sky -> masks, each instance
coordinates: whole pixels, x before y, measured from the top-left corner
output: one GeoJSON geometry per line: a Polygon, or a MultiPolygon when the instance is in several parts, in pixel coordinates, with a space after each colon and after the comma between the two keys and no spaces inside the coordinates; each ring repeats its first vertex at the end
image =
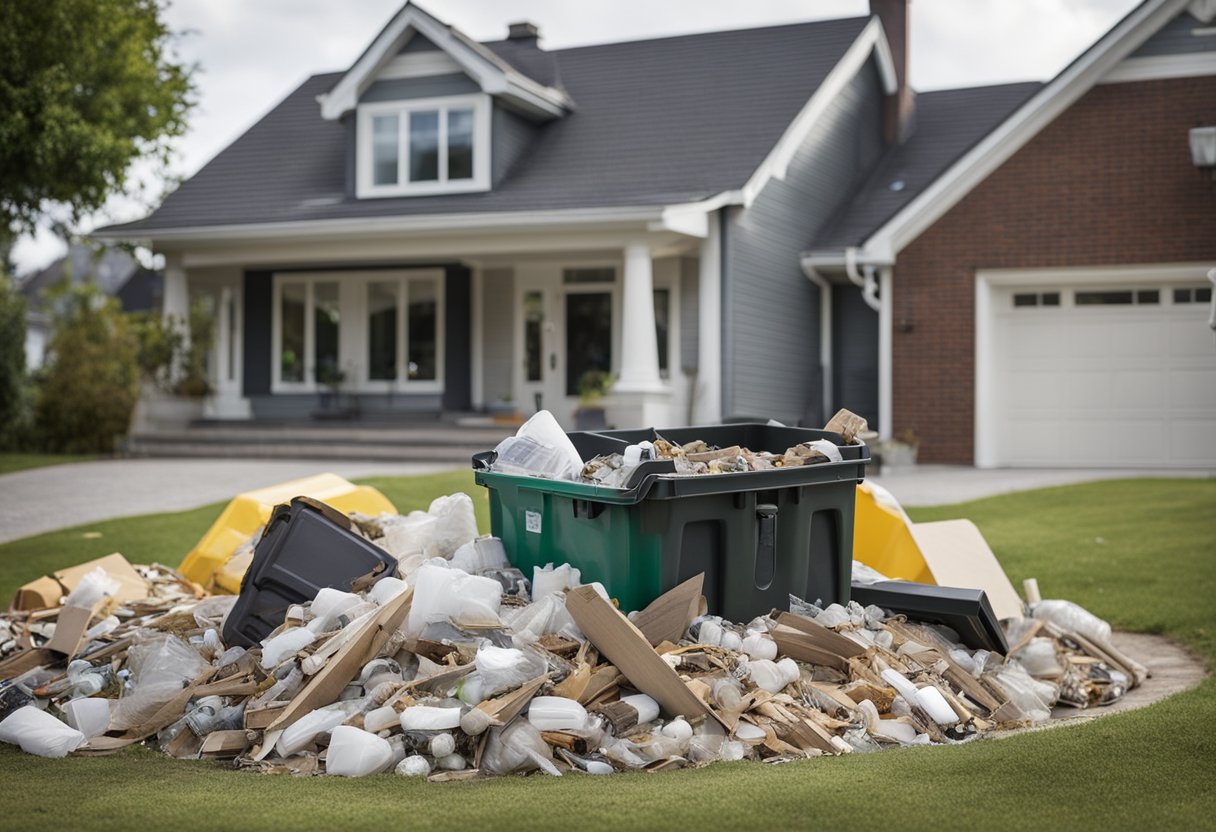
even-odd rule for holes
{"type": "MultiPolygon", "coordinates": [[[[250,127],[309,75],[348,68],[402,4],[404,0],[174,0],[166,15],[170,28],[182,33],[177,47],[182,58],[197,65],[198,104],[188,133],[178,141],[173,173],[188,177],[250,127]]],[[[1136,5],[1139,0],[912,0],[909,78],[914,89],[925,90],[1051,78],[1136,5]]],[[[542,47],[552,49],[634,39],[866,15],[868,0],[420,0],[421,8],[479,40],[503,39],[509,23],[527,19],[540,27],[542,47]]],[[[64,252],[64,245],[46,231],[20,240],[12,255],[19,275],[42,267],[64,252]]],[[[134,200],[120,197],[83,224],[82,229],[144,217],[149,208],[134,200]]],[[[147,167],[135,172],[147,180],[147,167]]]]}

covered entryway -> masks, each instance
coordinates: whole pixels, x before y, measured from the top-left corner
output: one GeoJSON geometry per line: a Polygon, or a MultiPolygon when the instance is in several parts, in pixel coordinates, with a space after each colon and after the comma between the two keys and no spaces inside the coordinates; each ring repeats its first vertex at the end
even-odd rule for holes
{"type": "Polygon", "coordinates": [[[977,290],[976,464],[982,467],[1017,466],[1058,467],[1216,467],[1216,335],[1208,324],[1212,288],[1205,275],[1210,265],[1058,270],[1054,272],[979,272],[977,290]]]}

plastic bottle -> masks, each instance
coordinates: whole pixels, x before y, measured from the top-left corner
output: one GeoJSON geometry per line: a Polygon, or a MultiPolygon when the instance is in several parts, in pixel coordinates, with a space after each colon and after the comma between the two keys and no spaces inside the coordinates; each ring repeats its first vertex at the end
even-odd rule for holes
{"type": "Polygon", "coordinates": [[[620,701],[630,705],[636,709],[638,713],[637,725],[642,725],[653,721],[659,717],[659,705],[654,699],[647,695],[643,694],[634,695],[621,697],[620,701]]]}
{"type": "Polygon", "coordinates": [[[401,712],[399,720],[401,727],[404,731],[437,731],[454,729],[460,727],[461,715],[461,709],[457,707],[441,707],[417,705],[406,708],[401,712]]]}
{"type": "Polygon", "coordinates": [[[66,721],[69,726],[79,731],[88,739],[104,734],[108,729],[110,718],[110,704],[111,700],[99,698],[80,698],[69,701],[61,707],[66,721]]]}
{"type": "Polygon", "coordinates": [[[931,685],[927,685],[917,690],[916,701],[932,719],[940,725],[945,726],[956,725],[959,721],[959,717],[938,689],[931,685]]]}
{"type": "Polygon", "coordinates": [[[274,747],[281,757],[286,757],[296,753],[304,748],[318,736],[334,729],[359,710],[361,702],[356,701],[340,703],[312,711],[285,729],[274,747]]]}
{"type": "Polygon", "coordinates": [[[528,713],[528,721],[540,731],[556,731],[577,730],[587,722],[587,710],[575,700],[557,696],[537,696],[531,700],[528,713]]]}
{"type": "Polygon", "coordinates": [[[310,645],[317,638],[312,631],[306,628],[292,628],[262,642],[263,649],[261,663],[262,668],[268,670],[274,668],[284,660],[310,645]]]}

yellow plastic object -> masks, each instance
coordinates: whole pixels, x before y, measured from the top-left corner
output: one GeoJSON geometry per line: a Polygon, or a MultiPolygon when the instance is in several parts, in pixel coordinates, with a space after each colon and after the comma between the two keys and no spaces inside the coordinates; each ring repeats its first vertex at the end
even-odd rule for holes
{"type": "Polygon", "coordinates": [[[913,536],[907,516],[886,491],[863,481],[857,487],[855,513],[854,546],[853,558],[890,578],[935,585],[936,581],[913,536]]]}
{"type": "Polygon", "coordinates": [[[211,590],[224,590],[234,593],[239,592],[240,582],[252,557],[244,557],[235,562],[233,556],[237,549],[266,523],[274,506],[285,503],[298,496],[305,496],[320,500],[345,513],[358,512],[374,515],[385,512],[396,513],[396,508],[381,492],[369,486],[357,486],[331,472],[283,483],[238,495],[232,500],[190,553],[184,559],[179,570],[185,577],[211,590]]]}

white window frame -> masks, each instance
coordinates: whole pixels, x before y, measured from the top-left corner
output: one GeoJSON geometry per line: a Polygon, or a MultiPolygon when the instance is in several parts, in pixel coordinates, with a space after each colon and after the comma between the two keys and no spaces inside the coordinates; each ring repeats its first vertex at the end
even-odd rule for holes
{"type": "Polygon", "coordinates": [[[356,172],[356,194],[358,198],[413,196],[486,191],[490,189],[491,121],[490,97],[485,93],[360,104],[357,111],[356,172]],[[409,154],[409,117],[412,112],[439,111],[439,180],[420,182],[402,181],[408,176],[409,154]],[[471,179],[448,180],[447,112],[454,109],[471,109],[473,113],[473,175],[471,179]],[[397,184],[375,185],[373,179],[373,118],[386,115],[396,115],[398,119],[398,180],[397,184]]]}
{"type": "Polygon", "coordinates": [[[272,394],[315,393],[323,387],[316,382],[312,357],[315,350],[315,283],[335,282],[339,289],[340,328],[338,365],[347,375],[341,388],[343,392],[419,394],[444,393],[445,353],[445,272],[441,269],[399,269],[350,272],[307,272],[275,273],[272,278],[271,389],[272,394]],[[436,288],[436,378],[432,380],[410,380],[406,372],[408,339],[408,287],[411,282],[433,281],[436,288]],[[395,283],[397,287],[397,380],[370,380],[368,309],[367,296],[369,283],[395,283]],[[303,382],[288,381],[282,378],[282,289],[288,284],[305,285],[305,369],[303,382]]]}

